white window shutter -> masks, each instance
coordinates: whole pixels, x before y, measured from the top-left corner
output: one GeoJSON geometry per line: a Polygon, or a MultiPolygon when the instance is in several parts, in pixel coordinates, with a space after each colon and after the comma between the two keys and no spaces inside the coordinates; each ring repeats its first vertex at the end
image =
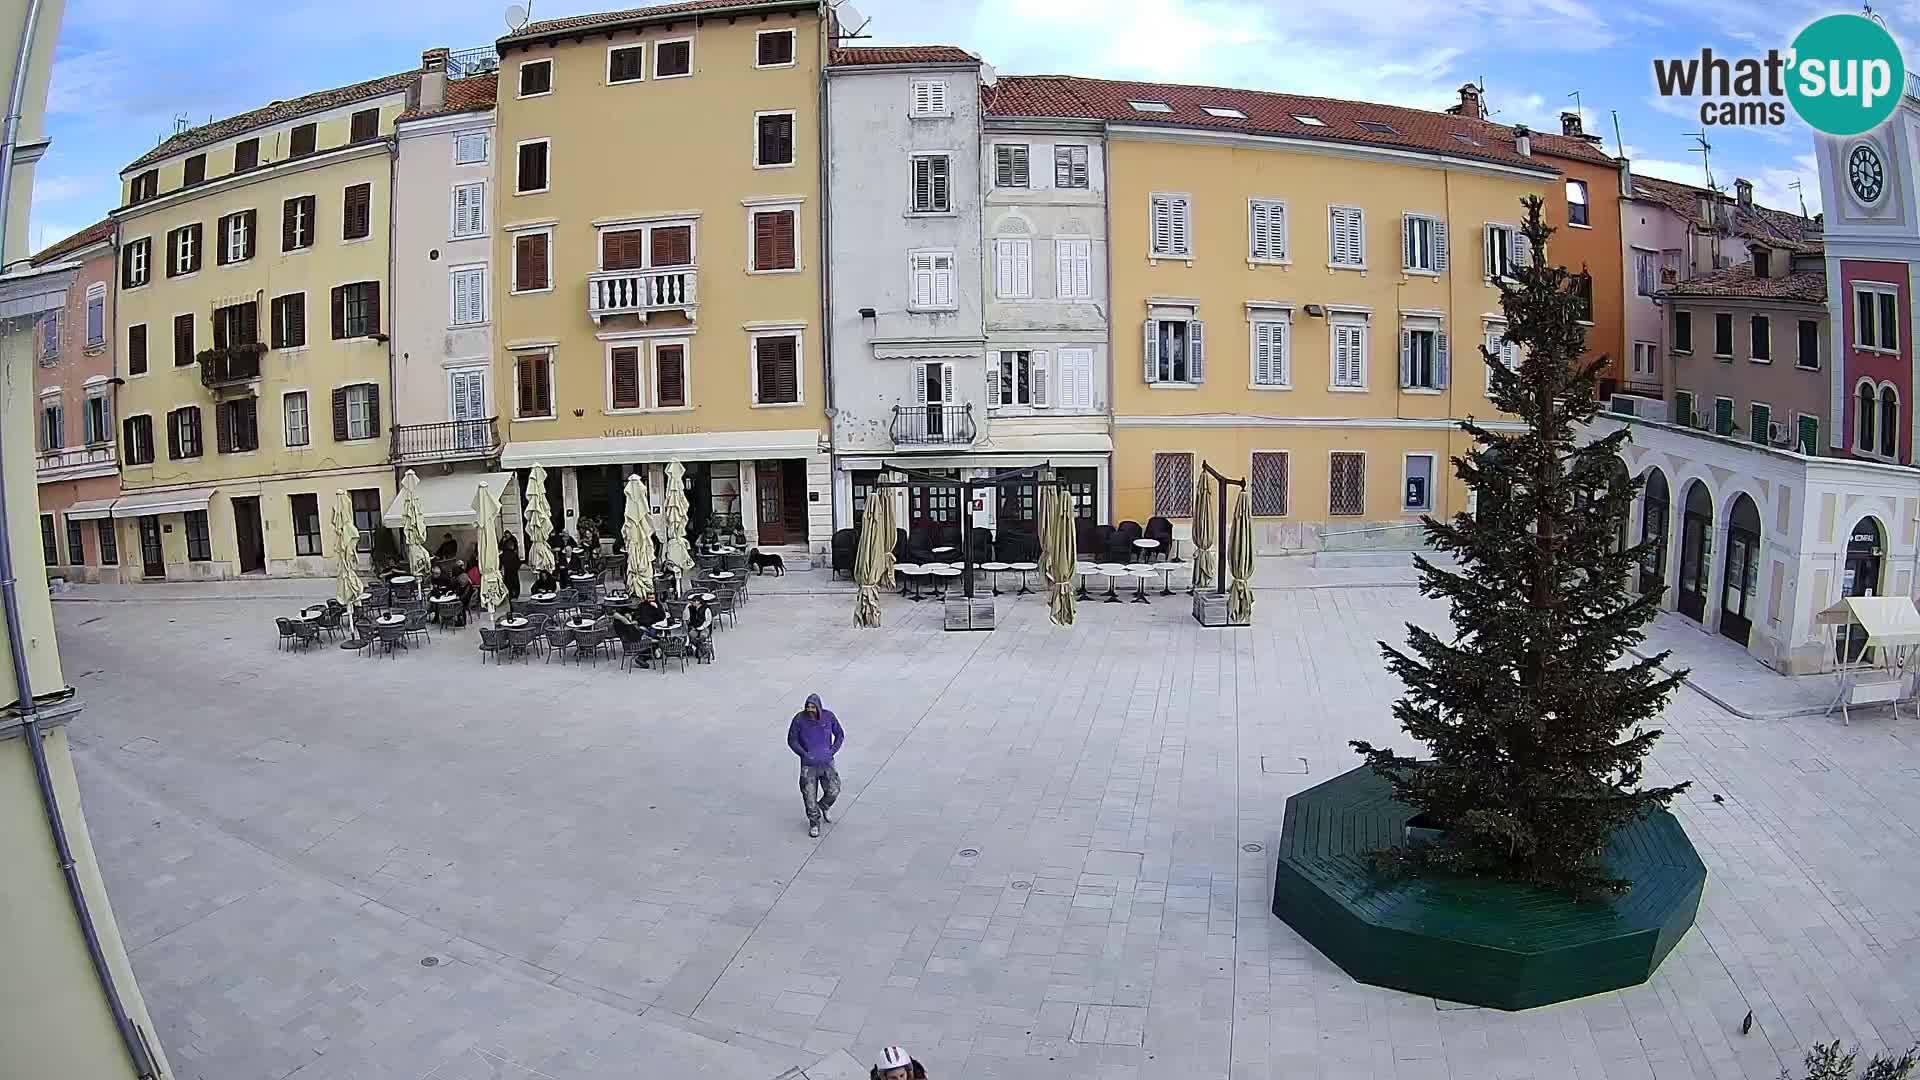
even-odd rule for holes
{"type": "Polygon", "coordinates": [[[1170,203],[1163,198],[1156,197],[1151,200],[1151,251],[1157,255],[1171,254],[1172,246],[1172,211],[1170,203]]]}
{"type": "Polygon", "coordinates": [[[1073,247],[1070,241],[1056,240],[1055,245],[1056,264],[1055,271],[1055,297],[1065,297],[1078,295],[1074,285],[1074,266],[1073,247]]]}
{"type": "Polygon", "coordinates": [[[1050,372],[1048,352],[1041,350],[1031,353],[1030,392],[1032,406],[1042,408],[1051,405],[1051,389],[1049,385],[1050,372]]]}
{"type": "Polygon", "coordinates": [[[1531,242],[1517,226],[1511,228],[1510,234],[1513,247],[1511,262],[1516,269],[1528,266],[1531,261],[1531,242]]]}
{"type": "Polygon", "coordinates": [[[1449,383],[1449,355],[1448,336],[1444,331],[1436,332],[1436,387],[1445,389],[1449,383]]]}
{"type": "Polygon", "coordinates": [[[1412,360],[1411,331],[1402,328],[1400,335],[1400,359],[1399,363],[1400,377],[1400,386],[1404,388],[1412,386],[1412,360]]]}
{"type": "Polygon", "coordinates": [[[1340,385],[1350,385],[1354,380],[1351,373],[1354,361],[1353,354],[1354,342],[1349,328],[1345,326],[1335,327],[1336,340],[1335,361],[1335,384],[1340,385]]]}
{"type": "Polygon", "coordinates": [[[949,307],[954,304],[953,289],[953,269],[951,257],[945,256],[932,256],[931,260],[932,264],[932,284],[933,306],[942,307],[949,307]]]}
{"type": "Polygon", "coordinates": [[[927,405],[927,366],[923,363],[916,363],[914,367],[915,379],[915,398],[919,405],[927,405]]]}
{"type": "Polygon", "coordinates": [[[1269,252],[1270,237],[1268,223],[1268,209],[1265,203],[1256,201],[1249,204],[1249,257],[1253,259],[1262,259],[1270,257],[1269,252]]]}
{"type": "Polygon", "coordinates": [[[1006,240],[996,240],[994,245],[995,251],[995,292],[998,297],[1005,298],[1013,295],[1010,242],[1006,240]]]}
{"type": "Polygon", "coordinates": [[[912,259],[911,273],[913,302],[916,307],[931,307],[933,294],[931,261],[929,257],[916,255],[912,259]]]}
{"type": "Polygon", "coordinates": [[[1190,232],[1190,207],[1186,199],[1176,199],[1173,204],[1172,227],[1173,252],[1178,256],[1187,257],[1191,255],[1190,232]]]}
{"type": "Polygon", "coordinates": [[[1285,384],[1290,382],[1290,366],[1288,359],[1290,328],[1290,322],[1276,322],[1273,326],[1269,363],[1273,381],[1277,384],[1285,384]]]}
{"type": "Polygon", "coordinates": [[[1449,263],[1447,223],[1443,220],[1436,218],[1432,220],[1434,252],[1434,269],[1440,272],[1447,272],[1449,263]]]}
{"type": "Polygon", "coordinates": [[[942,363],[941,368],[941,400],[943,404],[952,403],[954,399],[953,388],[953,365],[942,363]]]}
{"type": "Polygon", "coordinates": [[[1147,383],[1159,382],[1159,355],[1157,333],[1157,320],[1147,319],[1144,324],[1143,345],[1144,367],[1144,376],[1147,383]]]}
{"type": "Polygon", "coordinates": [[[1002,402],[1002,379],[1001,375],[1002,354],[994,353],[988,365],[987,378],[987,404],[989,408],[998,408],[1002,402]]]}
{"type": "Polygon", "coordinates": [[[1013,252],[1015,295],[1019,297],[1032,297],[1031,270],[1031,240],[1020,240],[1013,243],[1013,252]]]}
{"type": "Polygon", "coordinates": [[[946,112],[946,82],[942,80],[936,80],[928,83],[928,112],[939,114],[946,112]]]}
{"type": "Polygon", "coordinates": [[[1255,323],[1254,328],[1254,363],[1253,380],[1256,385],[1267,384],[1270,380],[1270,364],[1272,328],[1270,323],[1255,323]]]}
{"type": "Polygon", "coordinates": [[[1204,341],[1202,321],[1196,319],[1188,321],[1188,357],[1189,381],[1196,384],[1204,382],[1204,341]]]}
{"type": "Polygon", "coordinates": [[[1415,239],[1415,225],[1413,215],[1403,215],[1403,269],[1409,269],[1415,266],[1416,262],[1415,239]]]}

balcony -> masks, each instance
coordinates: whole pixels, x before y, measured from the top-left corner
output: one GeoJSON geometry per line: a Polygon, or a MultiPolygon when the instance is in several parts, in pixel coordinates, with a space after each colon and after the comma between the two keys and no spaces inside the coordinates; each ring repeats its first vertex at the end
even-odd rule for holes
{"type": "Polygon", "coordinates": [[[680,311],[690,320],[695,318],[697,302],[697,271],[690,266],[665,269],[595,271],[588,275],[589,315],[596,323],[609,316],[636,315],[643,324],[651,313],[667,311],[680,311]]]}
{"type": "Polygon", "coordinates": [[[200,367],[203,386],[216,391],[216,397],[220,391],[245,387],[261,378],[261,359],[266,349],[264,344],[251,343],[203,350],[196,357],[200,367]]]}
{"type": "Polygon", "coordinates": [[[969,447],[976,439],[976,427],[971,404],[907,406],[894,406],[889,431],[895,446],[901,448],[920,448],[969,447]]]}
{"type": "Polygon", "coordinates": [[[501,447],[496,416],[483,419],[412,425],[397,425],[391,428],[391,458],[397,464],[413,464],[490,458],[498,454],[501,447]]]}
{"type": "Polygon", "coordinates": [[[45,483],[114,475],[118,470],[118,459],[116,447],[112,441],[84,446],[40,451],[37,458],[37,482],[45,483]]]}

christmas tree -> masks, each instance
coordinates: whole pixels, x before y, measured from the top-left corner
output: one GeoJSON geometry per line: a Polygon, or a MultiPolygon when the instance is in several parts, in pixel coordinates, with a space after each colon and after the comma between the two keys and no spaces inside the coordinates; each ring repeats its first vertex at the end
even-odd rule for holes
{"type": "Polygon", "coordinates": [[[1451,641],[1409,623],[1406,651],[1381,643],[1388,666],[1407,687],[1393,711],[1405,730],[1432,754],[1424,761],[1358,740],[1351,744],[1426,823],[1444,831],[1437,843],[1380,852],[1382,869],[1494,877],[1576,893],[1623,890],[1632,883],[1607,876],[1599,858],[1616,828],[1665,805],[1688,785],[1641,789],[1643,759],[1661,732],[1646,729],[1686,673],[1662,674],[1666,653],[1621,663],[1657,610],[1659,594],[1633,595],[1627,588],[1629,572],[1652,545],[1625,546],[1624,525],[1640,481],[1627,478],[1617,463],[1627,431],[1583,442],[1583,427],[1598,413],[1597,382],[1605,358],[1582,364],[1588,305],[1567,268],[1552,265],[1540,198],[1529,196],[1522,230],[1532,253],[1500,286],[1507,336],[1523,357],[1514,371],[1482,347],[1491,374],[1493,403],[1522,422],[1519,430],[1495,431],[1466,420],[1475,447],[1452,464],[1477,499],[1473,513],[1423,522],[1431,546],[1458,558],[1458,573],[1415,555],[1423,595],[1448,600],[1456,635],[1451,641]]]}

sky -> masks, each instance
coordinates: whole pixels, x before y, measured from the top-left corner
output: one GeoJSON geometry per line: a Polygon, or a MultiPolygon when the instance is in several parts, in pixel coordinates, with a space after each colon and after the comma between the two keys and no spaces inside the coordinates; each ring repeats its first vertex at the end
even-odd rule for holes
{"type": "MultiPolygon", "coordinates": [[[[1603,134],[1608,153],[1626,152],[1638,172],[1699,184],[1706,179],[1692,133],[1703,130],[1693,105],[1658,98],[1651,79],[1653,58],[1697,56],[1703,46],[1733,58],[1786,47],[1798,29],[1819,16],[1857,9],[1798,0],[1761,0],[1735,5],[1676,0],[1592,3],[1567,0],[851,0],[867,23],[868,44],[954,44],[969,49],[1003,74],[1069,74],[1266,89],[1439,109],[1454,104],[1462,82],[1481,82],[1495,121],[1558,132],[1558,114],[1579,104],[1588,131],[1603,134]]],[[[53,145],[37,170],[31,232],[36,250],[92,223],[117,204],[119,170],[172,132],[176,116],[197,124],[312,91],[416,67],[425,47],[483,47],[504,32],[504,0],[68,0],[50,88],[48,126],[53,145]]],[[[1789,111],[1789,127],[1708,129],[1713,177],[1725,189],[1736,176],[1754,180],[1757,200],[1776,208],[1820,210],[1811,134],[1789,111]]],[[[623,0],[532,0],[533,19],[621,7],[623,0]]],[[[1920,31],[1920,7],[1905,0],[1880,13],[1900,41],[1920,31]]]]}

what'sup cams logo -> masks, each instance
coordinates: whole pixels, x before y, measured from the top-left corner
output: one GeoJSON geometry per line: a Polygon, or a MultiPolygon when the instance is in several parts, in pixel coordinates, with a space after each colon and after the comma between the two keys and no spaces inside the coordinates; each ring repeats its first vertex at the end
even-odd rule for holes
{"type": "Polygon", "coordinates": [[[1769,50],[1764,57],[1726,58],[1704,48],[1698,57],[1654,60],[1654,80],[1660,96],[1672,98],[1703,98],[1698,111],[1703,126],[1778,126],[1786,124],[1788,104],[1807,125],[1832,136],[1860,134],[1882,124],[1892,113],[1907,82],[1899,46],[1883,25],[1863,15],[1839,14],[1818,19],[1801,31],[1787,51],[1769,50]]]}

